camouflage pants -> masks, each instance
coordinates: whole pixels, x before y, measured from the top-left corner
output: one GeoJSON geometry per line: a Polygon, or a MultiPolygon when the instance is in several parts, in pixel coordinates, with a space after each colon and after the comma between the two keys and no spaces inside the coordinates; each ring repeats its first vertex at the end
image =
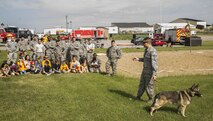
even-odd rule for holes
{"type": "Polygon", "coordinates": [[[47,51],[46,52],[46,56],[48,56],[49,60],[54,61],[55,60],[55,56],[54,53],[47,51]]]}
{"type": "Polygon", "coordinates": [[[79,55],[79,59],[80,57],[79,62],[82,64],[86,59],[86,55],[79,55]]]}
{"type": "Polygon", "coordinates": [[[141,75],[139,87],[138,88],[137,97],[141,97],[146,90],[147,96],[150,98],[148,99],[152,99],[154,95],[154,80],[152,78],[152,74],[150,73],[142,73],[141,75]]]}
{"type": "Polygon", "coordinates": [[[88,62],[90,62],[91,61],[93,57],[93,53],[87,53],[86,57],[88,62]]]}
{"type": "Polygon", "coordinates": [[[90,67],[90,71],[93,73],[100,73],[101,71],[100,67],[98,68],[92,67],[94,68],[90,67]]]}
{"type": "Polygon", "coordinates": [[[13,52],[9,53],[8,54],[8,59],[7,63],[10,63],[11,61],[15,63],[16,63],[17,57],[17,53],[13,52]]]}
{"type": "Polygon", "coordinates": [[[105,65],[106,69],[106,73],[109,74],[110,72],[110,66],[112,69],[112,74],[115,75],[117,70],[117,59],[108,59],[105,65]]]}
{"type": "Polygon", "coordinates": [[[36,53],[38,58],[40,58],[40,60],[43,60],[44,54],[43,52],[38,52],[36,53]]]}
{"type": "MultiPolygon", "coordinates": [[[[61,55],[61,62],[66,61],[66,54],[62,54],[64,55],[61,55]]],[[[67,62],[68,62],[68,61],[67,60],[67,62]]]]}
{"type": "Polygon", "coordinates": [[[62,59],[63,59],[61,55],[57,54],[55,54],[55,60],[56,60],[61,64],[62,63],[62,59]]]}

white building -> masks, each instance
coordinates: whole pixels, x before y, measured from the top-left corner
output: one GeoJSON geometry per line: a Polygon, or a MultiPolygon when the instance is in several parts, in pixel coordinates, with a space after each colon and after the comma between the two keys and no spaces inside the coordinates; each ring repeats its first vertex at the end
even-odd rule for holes
{"type": "Polygon", "coordinates": [[[119,33],[147,33],[154,32],[153,26],[146,24],[148,23],[140,22],[135,22],[131,23],[111,23],[111,26],[117,26],[119,30],[119,33]]]}
{"type": "Polygon", "coordinates": [[[72,29],[69,29],[57,27],[55,28],[50,28],[44,29],[44,34],[52,34],[50,35],[54,34],[52,35],[59,33],[59,34],[62,33],[68,33],[66,32],[71,33],[72,31],[72,29]]]}
{"type": "MultiPolygon", "coordinates": [[[[166,31],[164,30],[172,29],[181,28],[185,28],[188,23],[158,23],[154,25],[154,31],[157,33],[162,33],[162,34],[166,31]]],[[[197,27],[195,25],[189,24],[191,29],[195,29],[197,27]]]]}
{"type": "Polygon", "coordinates": [[[197,29],[201,29],[201,30],[206,28],[207,22],[203,20],[200,20],[188,18],[179,18],[169,23],[188,23],[194,25],[197,29]]]}
{"type": "Polygon", "coordinates": [[[118,34],[119,32],[119,30],[117,26],[110,26],[105,28],[109,29],[108,30],[108,33],[111,34],[118,34]]]}

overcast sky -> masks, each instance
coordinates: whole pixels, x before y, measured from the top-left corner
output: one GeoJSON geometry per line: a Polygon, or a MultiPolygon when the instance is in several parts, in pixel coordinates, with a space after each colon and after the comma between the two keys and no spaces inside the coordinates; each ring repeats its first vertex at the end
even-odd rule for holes
{"type": "Polygon", "coordinates": [[[147,22],[148,24],[152,24],[162,22],[169,22],[178,18],[184,18],[182,17],[204,20],[209,24],[213,24],[213,0],[0,0],[0,23],[4,23],[6,25],[11,25],[28,28],[32,28],[38,31],[43,31],[43,28],[50,28],[56,26],[65,26],[65,16],[68,15],[68,21],[72,21],[72,28],[83,26],[107,26],[111,25],[111,22],[147,22]]]}

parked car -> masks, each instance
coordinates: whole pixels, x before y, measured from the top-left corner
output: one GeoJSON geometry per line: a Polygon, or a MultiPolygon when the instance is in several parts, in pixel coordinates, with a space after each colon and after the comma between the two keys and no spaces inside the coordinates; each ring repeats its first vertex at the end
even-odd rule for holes
{"type": "Polygon", "coordinates": [[[155,46],[164,46],[162,45],[166,44],[163,40],[153,39],[152,41],[152,45],[155,46]]]}
{"type": "Polygon", "coordinates": [[[143,45],[143,42],[144,38],[142,37],[135,37],[137,38],[133,38],[131,41],[131,43],[135,44],[136,45],[143,45]]]}

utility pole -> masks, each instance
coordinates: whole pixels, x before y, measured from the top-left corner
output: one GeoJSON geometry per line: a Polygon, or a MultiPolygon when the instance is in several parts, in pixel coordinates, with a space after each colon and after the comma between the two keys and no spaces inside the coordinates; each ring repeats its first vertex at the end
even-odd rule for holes
{"type": "Polygon", "coordinates": [[[68,25],[67,18],[68,16],[66,14],[66,33],[68,33],[68,25]]]}

